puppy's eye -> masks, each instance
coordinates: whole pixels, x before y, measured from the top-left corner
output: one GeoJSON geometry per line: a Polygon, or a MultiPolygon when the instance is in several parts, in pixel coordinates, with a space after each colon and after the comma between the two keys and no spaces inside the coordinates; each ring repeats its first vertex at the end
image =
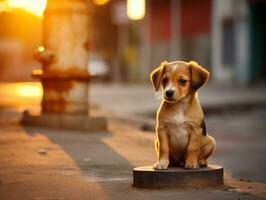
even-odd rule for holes
{"type": "Polygon", "coordinates": [[[164,79],[163,77],[162,84],[164,86],[167,84],[168,80],[168,78],[166,76],[164,79]]]}
{"type": "Polygon", "coordinates": [[[179,82],[180,85],[184,86],[186,84],[187,80],[184,79],[180,79],[179,82]]]}

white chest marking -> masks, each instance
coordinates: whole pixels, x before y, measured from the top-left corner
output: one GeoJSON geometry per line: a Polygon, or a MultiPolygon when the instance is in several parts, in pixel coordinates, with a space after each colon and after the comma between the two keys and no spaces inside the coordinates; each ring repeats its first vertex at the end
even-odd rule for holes
{"type": "Polygon", "coordinates": [[[184,113],[184,111],[183,110],[179,110],[174,116],[173,119],[174,117],[174,122],[178,124],[184,123],[186,120],[184,113]]]}
{"type": "Polygon", "coordinates": [[[167,121],[171,123],[173,125],[178,125],[182,124],[186,122],[185,111],[185,105],[180,105],[177,109],[176,107],[175,113],[173,115],[169,116],[168,120],[167,121]]]}
{"type": "Polygon", "coordinates": [[[170,148],[175,157],[177,156],[178,157],[184,152],[188,144],[189,138],[189,134],[187,120],[185,116],[185,107],[183,106],[181,106],[176,110],[176,114],[172,116],[169,124],[168,124],[170,140],[170,148]]]}

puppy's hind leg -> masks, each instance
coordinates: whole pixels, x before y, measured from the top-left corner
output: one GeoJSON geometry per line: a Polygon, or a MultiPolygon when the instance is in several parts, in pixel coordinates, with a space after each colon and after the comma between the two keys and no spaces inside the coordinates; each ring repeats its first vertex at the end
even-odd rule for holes
{"type": "Polygon", "coordinates": [[[201,147],[200,154],[198,160],[199,166],[202,167],[207,167],[207,160],[213,153],[215,149],[216,145],[215,139],[212,137],[208,135],[206,136],[204,136],[203,142],[201,147]]]}

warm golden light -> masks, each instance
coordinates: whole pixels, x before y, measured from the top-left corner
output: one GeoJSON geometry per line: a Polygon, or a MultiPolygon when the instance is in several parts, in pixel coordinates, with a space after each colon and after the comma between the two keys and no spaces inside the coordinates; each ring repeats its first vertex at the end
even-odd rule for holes
{"type": "Polygon", "coordinates": [[[0,103],[5,107],[11,107],[15,108],[19,111],[23,111],[26,109],[30,108],[31,111],[38,112],[39,106],[40,105],[43,93],[42,86],[40,82],[23,82],[19,83],[1,83],[0,86],[0,103]]]}
{"type": "Polygon", "coordinates": [[[15,88],[13,92],[15,92],[18,96],[25,97],[30,97],[35,98],[33,97],[38,97],[42,96],[42,88],[37,85],[29,84],[20,84],[20,85],[18,84],[16,88],[15,88]]]}
{"type": "Polygon", "coordinates": [[[32,75],[35,77],[38,77],[43,75],[43,70],[41,69],[36,69],[32,71],[32,75]]]}
{"type": "Polygon", "coordinates": [[[145,15],[145,0],[127,0],[127,14],[130,19],[134,20],[138,20],[142,19],[145,15]]]}
{"type": "Polygon", "coordinates": [[[46,6],[47,0],[7,0],[7,5],[11,8],[21,8],[31,12],[38,16],[42,16],[44,10],[46,6]]]}
{"type": "Polygon", "coordinates": [[[93,2],[97,5],[103,5],[109,2],[111,0],[93,0],[93,2]]]}
{"type": "Polygon", "coordinates": [[[6,11],[7,10],[7,6],[5,2],[1,2],[0,0],[0,13],[6,11]]]}
{"type": "Polygon", "coordinates": [[[39,46],[38,49],[39,52],[42,52],[46,49],[42,46],[39,46]]]}
{"type": "Polygon", "coordinates": [[[25,82],[21,83],[17,83],[1,84],[0,87],[0,96],[5,97],[9,97],[18,98],[22,97],[33,98],[41,98],[43,93],[41,83],[35,82],[25,82]]]}

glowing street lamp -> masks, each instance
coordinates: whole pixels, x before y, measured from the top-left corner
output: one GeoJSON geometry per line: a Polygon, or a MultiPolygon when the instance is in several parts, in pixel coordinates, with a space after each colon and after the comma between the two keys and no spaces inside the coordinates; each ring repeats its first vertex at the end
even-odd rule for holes
{"type": "Polygon", "coordinates": [[[7,0],[7,3],[8,7],[13,8],[21,8],[31,12],[35,14],[36,15],[41,17],[46,6],[47,0],[7,0]]]}
{"type": "Polygon", "coordinates": [[[138,20],[142,19],[145,15],[145,0],[127,0],[127,17],[128,15],[129,19],[134,20],[138,20]]]}
{"type": "Polygon", "coordinates": [[[93,4],[94,3],[97,5],[103,5],[107,4],[110,0],[93,0],[93,4]]]}

